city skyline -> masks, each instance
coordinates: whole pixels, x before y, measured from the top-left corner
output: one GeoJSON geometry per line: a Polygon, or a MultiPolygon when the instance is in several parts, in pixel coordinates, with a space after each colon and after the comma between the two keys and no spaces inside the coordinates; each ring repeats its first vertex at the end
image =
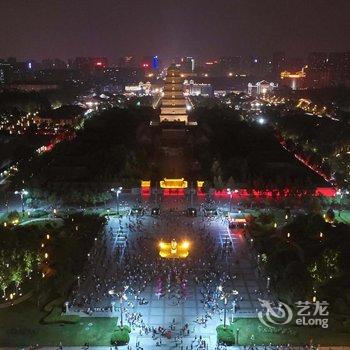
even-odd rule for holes
{"type": "Polygon", "coordinates": [[[338,349],[350,346],[350,20],[350,0],[149,0],[1,0],[0,9],[0,349],[57,350],[295,350],[338,349]]]}
{"type": "Polygon", "coordinates": [[[40,60],[49,57],[67,58],[79,56],[105,56],[113,62],[120,56],[130,54],[138,56],[157,54],[167,60],[174,56],[185,56],[210,57],[230,55],[251,55],[266,56],[275,51],[284,51],[290,56],[304,56],[311,51],[347,51],[350,47],[350,41],[347,37],[350,25],[346,18],[350,5],[347,1],[337,0],[336,4],[323,0],[311,0],[306,3],[300,0],[282,1],[269,0],[264,2],[250,1],[234,1],[220,0],[215,2],[191,0],[182,5],[167,1],[155,0],[151,2],[134,1],[130,4],[126,0],[118,1],[104,0],[99,2],[85,1],[83,7],[80,1],[53,0],[49,3],[39,0],[29,2],[21,0],[1,5],[0,18],[2,29],[0,33],[0,57],[6,58],[12,56],[22,59],[28,58],[40,60]]]}

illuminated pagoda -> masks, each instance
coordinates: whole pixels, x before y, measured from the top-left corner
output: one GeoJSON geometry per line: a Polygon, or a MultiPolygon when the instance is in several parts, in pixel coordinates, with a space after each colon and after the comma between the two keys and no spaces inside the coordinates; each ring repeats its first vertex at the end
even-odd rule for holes
{"type": "Polygon", "coordinates": [[[165,79],[165,84],[163,92],[164,96],[162,97],[161,106],[160,122],[181,122],[187,124],[188,122],[188,118],[186,104],[186,100],[184,96],[183,89],[183,80],[178,69],[174,64],[167,69],[167,75],[165,79]]]}

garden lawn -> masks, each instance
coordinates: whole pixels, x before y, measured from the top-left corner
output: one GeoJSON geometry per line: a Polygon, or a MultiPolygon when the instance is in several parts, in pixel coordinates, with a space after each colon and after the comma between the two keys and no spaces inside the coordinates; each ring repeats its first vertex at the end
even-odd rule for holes
{"type": "MultiPolygon", "coordinates": [[[[281,328],[285,330],[289,329],[292,334],[277,334],[260,331],[263,329],[269,329],[264,326],[263,327],[258,318],[241,318],[235,320],[229,327],[232,335],[236,338],[236,330],[239,329],[239,341],[238,345],[267,345],[271,343],[274,345],[288,344],[295,345],[306,345],[311,343],[315,345],[327,346],[334,345],[343,346],[350,345],[350,329],[345,333],[333,330],[332,329],[332,324],[330,321],[331,329],[324,329],[320,327],[294,326],[276,326],[277,329],[281,328]]],[[[217,334],[220,339],[220,329],[217,334]]]]}
{"type": "Polygon", "coordinates": [[[341,222],[345,224],[350,224],[350,210],[342,210],[339,218],[338,213],[338,211],[335,211],[335,219],[337,222],[341,222]]]}
{"type": "Polygon", "coordinates": [[[87,342],[92,346],[110,346],[111,336],[116,326],[117,318],[80,318],[77,324],[62,324],[44,325],[39,322],[47,315],[47,312],[41,311],[36,308],[35,301],[36,300],[32,299],[16,306],[4,309],[0,309],[0,346],[28,346],[32,344],[38,344],[41,346],[58,346],[61,341],[64,346],[81,346],[87,342]]]}

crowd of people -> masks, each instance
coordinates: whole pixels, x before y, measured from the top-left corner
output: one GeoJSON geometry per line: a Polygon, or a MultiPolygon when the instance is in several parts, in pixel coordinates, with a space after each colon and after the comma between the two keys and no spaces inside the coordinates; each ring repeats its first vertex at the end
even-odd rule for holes
{"type": "MultiPolygon", "coordinates": [[[[215,316],[223,320],[223,296],[226,290],[232,290],[235,278],[231,264],[227,264],[227,259],[233,259],[234,248],[232,242],[227,239],[221,242],[212,234],[212,224],[217,220],[225,224],[225,218],[196,217],[196,219],[184,217],[182,212],[169,207],[156,217],[123,215],[119,218],[111,218],[102,239],[96,242],[94,249],[89,255],[85,272],[78,280],[70,301],[69,311],[95,315],[116,312],[114,303],[121,307],[125,319],[140,336],[152,336],[155,346],[161,346],[165,339],[171,338],[178,347],[183,346],[183,337],[194,337],[196,327],[206,328],[209,321],[215,316]],[[196,289],[200,294],[201,311],[199,315],[193,317],[192,324],[178,322],[174,319],[172,323],[155,326],[145,322],[142,312],[138,311],[137,306],[147,305],[150,301],[145,290],[150,287],[158,300],[166,300],[168,306],[178,307],[186,302],[196,289]],[[159,256],[158,246],[160,239],[169,242],[173,239],[181,240],[185,239],[190,242],[190,255],[185,259],[164,259],[159,256]],[[125,237],[123,244],[118,244],[117,237],[121,234],[125,237]]],[[[206,349],[208,345],[205,339],[195,337],[190,349],[206,349]]],[[[234,300],[236,309],[243,297],[236,296],[234,300]]],[[[235,260],[239,264],[240,255],[236,253],[235,260]]]]}

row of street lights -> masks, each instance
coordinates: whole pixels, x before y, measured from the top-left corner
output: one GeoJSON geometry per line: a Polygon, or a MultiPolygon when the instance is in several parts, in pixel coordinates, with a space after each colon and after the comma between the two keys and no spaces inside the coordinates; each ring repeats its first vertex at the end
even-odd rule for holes
{"type": "MultiPolygon", "coordinates": [[[[27,190],[23,189],[19,190],[17,190],[13,193],[16,195],[19,195],[21,199],[22,214],[23,213],[25,212],[25,197],[30,194],[29,193],[27,190]]],[[[116,193],[117,197],[117,213],[119,216],[119,196],[122,191],[123,188],[121,187],[117,187],[119,188],[111,188],[111,192],[112,192],[116,193]]],[[[56,214],[56,209],[54,209],[54,214],[56,214]]]]}

